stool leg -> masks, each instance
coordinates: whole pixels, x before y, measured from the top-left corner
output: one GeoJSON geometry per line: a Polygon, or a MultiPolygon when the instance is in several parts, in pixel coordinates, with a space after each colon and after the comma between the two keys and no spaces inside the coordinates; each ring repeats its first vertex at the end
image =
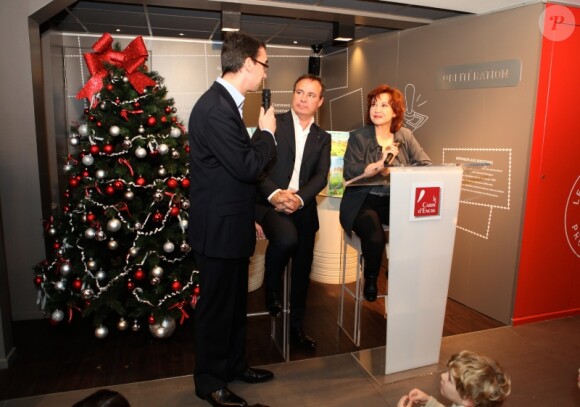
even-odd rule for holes
{"type": "Polygon", "coordinates": [[[362,293],[363,289],[363,285],[361,281],[362,277],[362,272],[364,269],[364,260],[361,254],[357,262],[356,277],[355,300],[354,330],[354,342],[357,347],[360,346],[361,334],[361,323],[362,301],[363,297],[362,293]]]}

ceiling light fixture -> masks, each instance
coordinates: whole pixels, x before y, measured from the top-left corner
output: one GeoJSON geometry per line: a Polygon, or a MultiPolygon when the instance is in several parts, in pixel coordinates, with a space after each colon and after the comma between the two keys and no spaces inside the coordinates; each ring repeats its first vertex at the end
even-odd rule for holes
{"type": "Polygon", "coordinates": [[[237,11],[230,11],[222,10],[221,15],[221,20],[222,24],[221,31],[227,32],[232,31],[239,31],[241,27],[241,13],[237,11]]]}
{"type": "Polygon", "coordinates": [[[346,42],[354,40],[354,35],[355,29],[354,24],[350,24],[342,22],[333,22],[333,39],[336,41],[346,42]]]}

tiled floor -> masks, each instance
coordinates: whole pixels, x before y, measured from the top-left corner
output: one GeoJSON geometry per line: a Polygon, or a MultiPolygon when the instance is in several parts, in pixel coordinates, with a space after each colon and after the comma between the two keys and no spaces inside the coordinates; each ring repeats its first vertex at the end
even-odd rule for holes
{"type": "MultiPolygon", "coordinates": [[[[448,356],[460,350],[467,349],[486,354],[498,360],[512,377],[513,389],[505,407],[580,407],[580,390],[577,383],[580,364],[580,316],[514,327],[504,327],[443,338],[439,364],[402,373],[384,375],[384,347],[346,354],[275,364],[267,366],[275,373],[275,380],[262,384],[249,385],[242,383],[231,383],[231,389],[250,402],[279,407],[337,406],[395,407],[398,399],[413,387],[418,387],[433,395],[439,395],[439,374],[443,369],[448,356]]],[[[210,405],[195,398],[191,375],[161,380],[128,384],[109,387],[122,393],[130,402],[133,407],[200,407],[210,405]]],[[[0,401],[1,407],[58,407],[69,406],[90,394],[97,389],[79,391],[0,401]]]]}

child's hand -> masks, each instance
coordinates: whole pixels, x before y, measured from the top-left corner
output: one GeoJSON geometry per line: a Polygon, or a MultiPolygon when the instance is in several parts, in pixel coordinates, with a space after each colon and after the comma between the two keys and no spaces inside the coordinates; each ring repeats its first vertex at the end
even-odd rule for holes
{"type": "Polygon", "coordinates": [[[408,397],[411,402],[415,404],[419,404],[423,405],[424,404],[430,399],[430,396],[422,391],[416,388],[409,392],[408,397]]]}
{"type": "Polygon", "coordinates": [[[408,395],[406,395],[402,397],[397,404],[397,407],[411,407],[412,403],[413,402],[409,399],[408,395]]]}

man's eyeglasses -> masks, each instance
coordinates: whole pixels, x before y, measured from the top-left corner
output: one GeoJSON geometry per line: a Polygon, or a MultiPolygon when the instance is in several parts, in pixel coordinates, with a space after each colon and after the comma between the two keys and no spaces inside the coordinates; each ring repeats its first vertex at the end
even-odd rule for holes
{"type": "Polygon", "coordinates": [[[270,66],[266,63],[260,61],[254,58],[250,57],[251,60],[263,66],[266,71],[269,67],[270,66]]]}

